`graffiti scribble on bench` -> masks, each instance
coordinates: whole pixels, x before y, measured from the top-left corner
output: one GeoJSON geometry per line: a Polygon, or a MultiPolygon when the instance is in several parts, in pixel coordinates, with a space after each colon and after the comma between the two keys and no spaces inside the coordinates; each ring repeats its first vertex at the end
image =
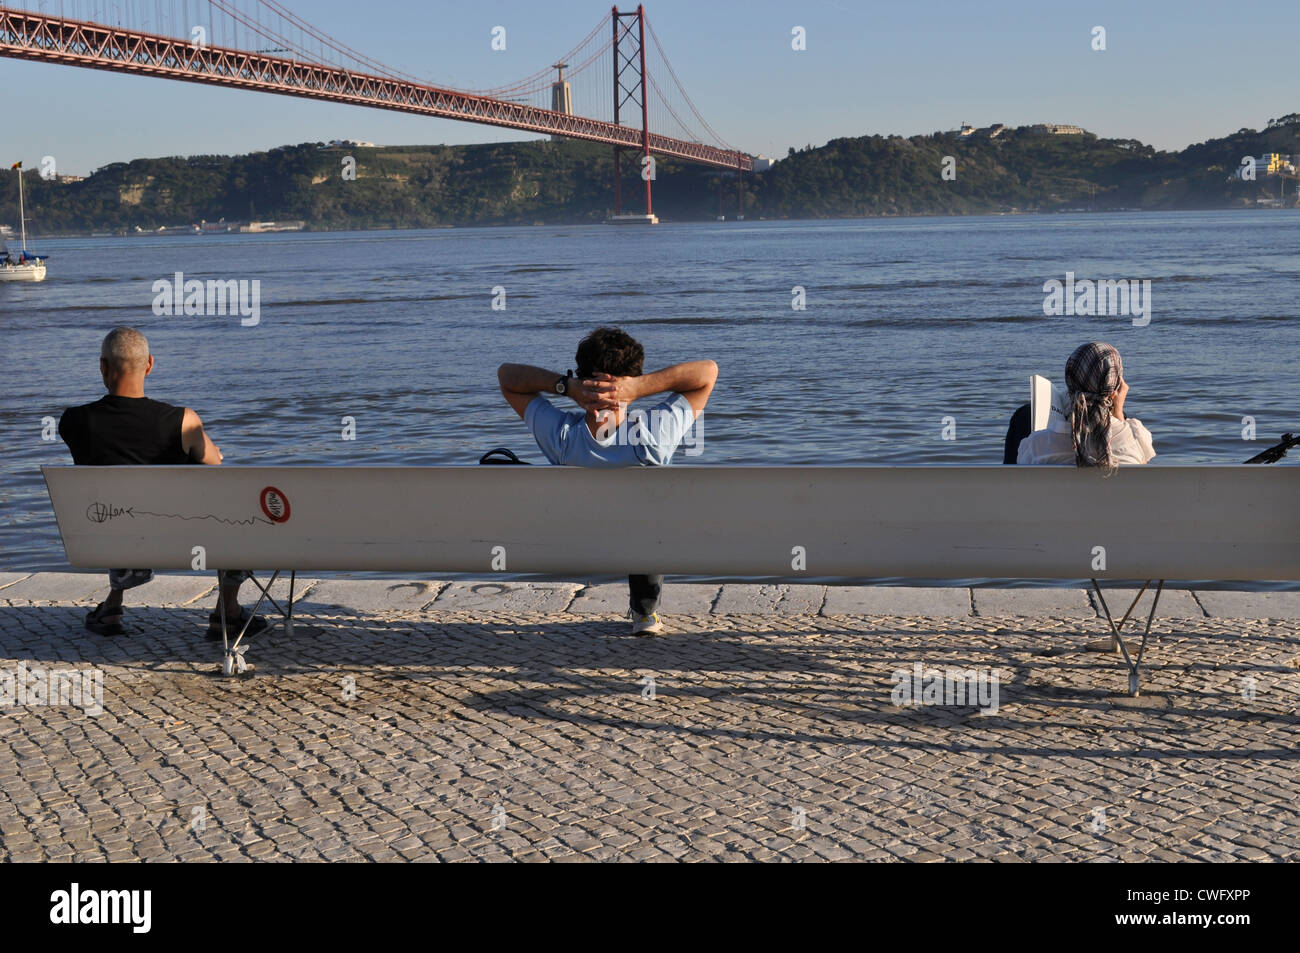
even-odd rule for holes
{"type": "Polygon", "coordinates": [[[256,523],[275,525],[274,521],[261,517],[251,517],[240,519],[232,519],[210,514],[191,515],[158,513],[96,501],[87,507],[86,516],[89,521],[97,523],[104,523],[120,517],[128,517],[133,518],[146,516],[166,519],[195,520],[213,520],[230,525],[252,525],[256,523]]]}

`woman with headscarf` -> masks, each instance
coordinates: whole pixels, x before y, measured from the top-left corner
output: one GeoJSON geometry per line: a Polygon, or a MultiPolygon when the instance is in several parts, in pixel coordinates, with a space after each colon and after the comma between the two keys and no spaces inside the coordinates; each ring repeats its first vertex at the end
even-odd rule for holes
{"type": "Polygon", "coordinates": [[[1020,442],[1017,457],[1017,464],[1074,464],[1081,467],[1100,467],[1112,473],[1118,465],[1146,464],[1156,455],[1150,433],[1138,419],[1125,417],[1123,409],[1128,390],[1119,353],[1112,345],[1092,341],[1076,349],[1067,360],[1065,393],[1054,392],[1052,411],[1047,429],[1034,432],[1020,442]]]}

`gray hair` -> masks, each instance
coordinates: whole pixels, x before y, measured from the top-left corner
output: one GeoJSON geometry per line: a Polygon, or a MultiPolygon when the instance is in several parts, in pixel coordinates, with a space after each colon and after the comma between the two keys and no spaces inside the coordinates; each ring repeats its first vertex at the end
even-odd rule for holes
{"type": "Polygon", "coordinates": [[[1117,349],[1103,342],[1092,342],[1079,347],[1070,355],[1066,365],[1066,383],[1069,391],[1071,432],[1078,467],[1101,467],[1111,475],[1116,468],[1109,443],[1113,401],[1123,375],[1122,361],[1117,349]]]}
{"type": "Polygon", "coordinates": [[[147,339],[142,333],[132,327],[120,326],[111,331],[104,339],[101,349],[101,356],[115,371],[122,372],[143,368],[147,363],[150,353],[147,339]]]}

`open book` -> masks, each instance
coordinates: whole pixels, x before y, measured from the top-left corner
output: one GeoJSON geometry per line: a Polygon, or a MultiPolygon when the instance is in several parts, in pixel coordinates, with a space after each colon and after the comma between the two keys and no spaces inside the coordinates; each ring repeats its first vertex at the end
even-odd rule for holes
{"type": "Polygon", "coordinates": [[[1030,411],[1031,415],[1031,432],[1047,429],[1052,402],[1052,384],[1049,379],[1040,375],[1032,375],[1030,379],[1031,389],[1030,411]]]}

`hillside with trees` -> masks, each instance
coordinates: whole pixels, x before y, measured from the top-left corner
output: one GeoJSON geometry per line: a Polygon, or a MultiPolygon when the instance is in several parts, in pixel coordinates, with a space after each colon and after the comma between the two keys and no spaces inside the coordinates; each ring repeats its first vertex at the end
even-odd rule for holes
{"type": "MultiPolygon", "coordinates": [[[[537,141],[457,146],[335,147],[310,142],[242,156],[209,155],[144,159],[108,165],[81,181],[44,180],[32,169],[26,177],[30,230],[35,234],[148,231],[204,221],[301,220],[311,229],[601,222],[611,210],[612,157],[610,148],[577,141],[537,141]],[[349,159],[355,161],[355,179],[347,175],[349,159]]],[[[1297,181],[1232,179],[1244,156],[1300,154],[1300,113],[1271,120],[1263,130],[1246,129],[1175,152],[1158,151],[1135,140],[1102,139],[1093,134],[1050,135],[1025,127],[963,136],[950,132],[908,138],[878,135],[839,139],[793,151],[768,171],[744,177],[748,217],[803,218],[979,214],[1010,211],[1230,208],[1252,206],[1259,195],[1276,195],[1282,185],[1292,203],[1297,181]],[[947,159],[954,178],[942,176],[947,159]]],[[[724,186],[729,217],[735,213],[735,176],[659,157],[654,185],[655,211],[666,220],[708,220],[716,214],[718,186],[724,186]]],[[[0,220],[17,225],[17,174],[6,170],[0,177],[0,220]]],[[[640,181],[630,174],[623,189],[632,210],[640,197],[640,181]]]]}

